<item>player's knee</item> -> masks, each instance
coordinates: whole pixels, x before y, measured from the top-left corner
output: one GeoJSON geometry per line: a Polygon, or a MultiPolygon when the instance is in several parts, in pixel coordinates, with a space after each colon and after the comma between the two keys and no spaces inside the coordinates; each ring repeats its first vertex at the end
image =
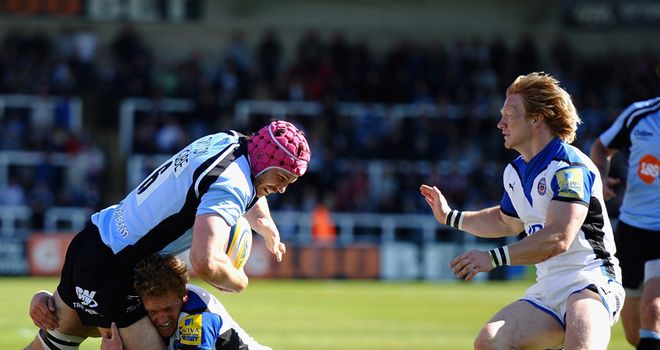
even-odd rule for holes
{"type": "Polygon", "coordinates": [[[62,333],[55,330],[45,330],[41,329],[38,334],[38,338],[42,348],[45,350],[77,350],[84,339],[80,337],[70,336],[62,333]]]}
{"type": "Polygon", "coordinates": [[[497,344],[499,343],[495,337],[497,331],[488,325],[485,325],[481,330],[479,334],[475,340],[473,345],[475,350],[494,350],[502,348],[497,344]]]}

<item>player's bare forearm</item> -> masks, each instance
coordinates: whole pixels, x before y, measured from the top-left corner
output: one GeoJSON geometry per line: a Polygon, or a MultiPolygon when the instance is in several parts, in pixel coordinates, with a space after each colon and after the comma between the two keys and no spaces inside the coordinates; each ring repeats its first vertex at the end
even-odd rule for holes
{"type": "Polygon", "coordinates": [[[477,211],[463,211],[463,217],[462,230],[470,233],[476,236],[486,238],[496,238],[516,235],[523,230],[522,224],[518,219],[504,217],[498,205],[493,207],[484,209],[477,211]]]}
{"type": "Polygon", "coordinates": [[[261,197],[253,207],[248,211],[244,215],[250,224],[252,229],[267,240],[272,239],[275,237],[279,240],[279,232],[272,218],[266,197],[261,197]]]}
{"type": "Polygon", "coordinates": [[[282,261],[282,256],[286,251],[286,247],[281,241],[279,231],[271,215],[266,197],[261,197],[253,207],[244,215],[250,224],[253,230],[264,238],[264,242],[268,250],[274,254],[278,262],[282,261]]]}
{"type": "Polygon", "coordinates": [[[605,146],[600,140],[601,139],[596,139],[592,145],[590,153],[590,157],[598,169],[603,179],[607,178],[609,171],[609,167],[611,158],[616,152],[616,150],[610,149],[605,146]]]}
{"type": "Polygon", "coordinates": [[[191,253],[191,263],[197,275],[208,283],[223,291],[237,293],[242,291],[248,286],[248,279],[243,270],[235,268],[226,254],[222,253],[218,253],[210,259],[206,261],[201,261],[194,259],[191,253]]]}
{"type": "Polygon", "coordinates": [[[568,250],[580,229],[581,224],[584,222],[588,208],[582,204],[552,201],[549,207],[544,228],[517,242],[508,245],[509,249],[509,253],[512,265],[527,265],[536,264],[547,260],[568,250]]]}
{"type": "Polygon", "coordinates": [[[222,217],[213,214],[197,215],[193,229],[193,235],[190,253],[190,262],[196,274],[210,284],[225,291],[234,292],[239,292],[246,288],[248,283],[248,279],[244,272],[236,269],[229,258],[225,253],[226,246],[228,241],[229,227],[222,217]]]}
{"type": "Polygon", "coordinates": [[[549,259],[565,251],[566,247],[562,242],[564,241],[564,233],[552,227],[547,227],[519,241],[508,245],[511,265],[532,265],[540,263],[549,259]]]}
{"type": "Polygon", "coordinates": [[[603,194],[605,201],[617,196],[614,187],[620,183],[621,179],[609,177],[609,169],[612,157],[616,154],[617,150],[608,148],[598,139],[595,140],[591,148],[590,157],[598,169],[600,173],[603,183],[603,194]]]}

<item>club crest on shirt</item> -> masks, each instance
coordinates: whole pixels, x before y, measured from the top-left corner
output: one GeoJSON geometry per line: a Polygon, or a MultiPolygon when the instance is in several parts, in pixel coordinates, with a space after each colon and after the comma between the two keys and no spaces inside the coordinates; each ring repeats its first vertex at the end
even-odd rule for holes
{"type": "Polygon", "coordinates": [[[201,345],[202,323],[202,315],[197,314],[195,315],[189,315],[185,317],[179,321],[179,328],[180,344],[185,345],[201,345]]]}
{"type": "Polygon", "coordinates": [[[584,182],[582,170],[578,168],[566,168],[558,171],[555,175],[558,186],[558,190],[557,197],[582,199],[584,196],[584,182]]]}
{"type": "Polygon", "coordinates": [[[547,187],[546,186],[546,181],[545,177],[542,177],[539,181],[537,187],[538,194],[542,196],[546,194],[547,187]]]}

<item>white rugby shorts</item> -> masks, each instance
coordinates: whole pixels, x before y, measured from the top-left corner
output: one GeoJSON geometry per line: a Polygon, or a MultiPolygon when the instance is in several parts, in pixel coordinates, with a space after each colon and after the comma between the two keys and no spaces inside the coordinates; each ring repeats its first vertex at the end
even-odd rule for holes
{"type": "Polygon", "coordinates": [[[571,272],[563,274],[557,274],[542,279],[528,289],[521,300],[524,300],[552,316],[565,328],[565,318],[568,298],[573,294],[588,288],[591,285],[595,286],[600,297],[610,316],[610,325],[616,324],[625,299],[625,292],[621,283],[614,280],[610,277],[601,273],[599,269],[589,271],[583,271],[571,272]]]}

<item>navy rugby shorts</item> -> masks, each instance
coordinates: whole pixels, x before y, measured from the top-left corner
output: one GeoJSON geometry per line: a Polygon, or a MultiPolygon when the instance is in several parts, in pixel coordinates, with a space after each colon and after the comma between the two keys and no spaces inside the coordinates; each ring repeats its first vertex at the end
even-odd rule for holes
{"type": "Polygon", "coordinates": [[[98,229],[95,225],[89,223],[83,230],[76,235],[69,245],[57,290],[63,301],[77,312],[84,325],[99,327],[110,328],[111,322],[116,322],[118,327],[127,327],[147,315],[142,304],[133,287],[133,266],[123,266],[116,258],[111,249],[102,242],[98,229]]]}
{"type": "Polygon", "coordinates": [[[660,231],[654,231],[646,230],[629,225],[619,220],[615,233],[615,241],[617,249],[616,255],[619,261],[622,272],[622,284],[625,288],[634,290],[639,288],[644,279],[645,262],[651,260],[660,259],[660,231]]]}

